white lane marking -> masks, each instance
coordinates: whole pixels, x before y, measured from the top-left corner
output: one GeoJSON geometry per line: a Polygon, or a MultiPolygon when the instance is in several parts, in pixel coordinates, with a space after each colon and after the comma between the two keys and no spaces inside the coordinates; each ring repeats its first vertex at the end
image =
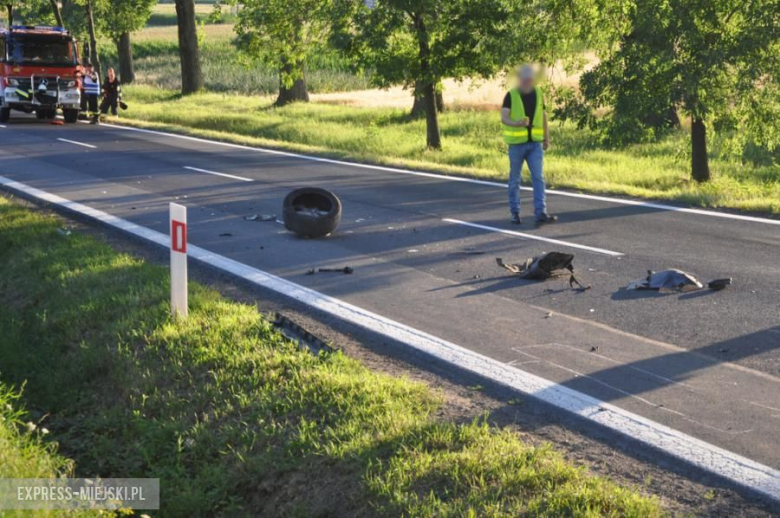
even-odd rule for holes
{"type": "Polygon", "coordinates": [[[184,166],[184,169],[186,169],[198,172],[219,176],[248,182],[252,182],[252,179],[233,175],[213,171],[192,167],[188,166],[184,166]]]}
{"type": "Polygon", "coordinates": [[[57,138],[58,141],[60,141],[72,144],[89,148],[94,149],[98,147],[93,145],[80,142],[66,139],[62,138],[57,138]]]}
{"type": "Polygon", "coordinates": [[[1,128],[5,129],[7,127],[4,125],[0,125],[0,129],[1,128]]]}
{"type": "MultiPolygon", "coordinates": [[[[346,321],[404,344],[411,348],[506,386],[641,442],[748,489],[780,502],[780,471],[774,469],[661,424],[569,388],[518,369],[455,344],[369,311],[193,245],[189,249],[192,258],[346,321]]],[[[10,189],[89,217],[167,248],[169,244],[169,236],[93,208],[0,176],[0,184],[10,189]]]]}
{"type": "Polygon", "coordinates": [[[442,221],[449,223],[461,225],[504,234],[519,237],[526,239],[541,241],[567,247],[580,249],[596,253],[617,257],[624,256],[625,254],[618,252],[608,250],[569,242],[536,235],[503,229],[449,218],[444,218],[442,221]]]}
{"type": "MultiPolygon", "coordinates": [[[[350,162],[283,151],[249,146],[160,131],[105,123],[102,126],[125,130],[158,135],[232,148],[296,158],[338,165],[396,173],[456,182],[460,182],[506,189],[506,184],[498,182],[482,180],[409,170],[398,168],[350,162]]],[[[610,203],[642,207],[663,211],[678,212],[705,216],[776,225],[780,225],[780,219],[765,218],[707,210],[679,207],[658,203],[586,194],[548,189],[546,193],[557,195],[605,202],[610,203]]],[[[522,190],[533,191],[531,187],[521,187],[522,190]]]]}

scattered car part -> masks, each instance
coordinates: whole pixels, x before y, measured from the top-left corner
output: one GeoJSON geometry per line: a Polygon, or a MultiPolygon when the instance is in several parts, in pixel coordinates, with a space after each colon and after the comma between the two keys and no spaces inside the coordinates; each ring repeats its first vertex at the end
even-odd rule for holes
{"type": "Polygon", "coordinates": [[[691,291],[703,288],[703,284],[690,274],[676,269],[670,269],[657,272],[649,270],[646,278],[641,280],[635,281],[630,284],[626,289],[633,290],[658,290],[691,291]]]}
{"type": "Polygon", "coordinates": [[[353,268],[347,266],[342,268],[313,268],[308,270],[307,274],[312,275],[321,272],[330,272],[347,274],[351,274],[354,272],[353,268]]]}
{"type": "Polygon", "coordinates": [[[285,197],[283,204],[283,221],[287,229],[303,237],[317,238],[326,236],[334,232],[340,223],[342,215],[342,204],[338,197],[329,191],[321,188],[306,187],[294,190],[285,197]]]}
{"type": "Polygon", "coordinates": [[[543,280],[562,275],[564,275],[567,270],[570,276],[569,284],[572,289],[576,283],[579,290],[584,291],[590,289],[591,285],[585,286],[578,281],[574,275],[574,268],[572,262],[575,255],[558,252],[549,252],[537,257],[529,258],[523,263],[515,264],[505,264],[501,258],[496,258],[497,264],[524,279],[537,280],[543,280]]]}
{"type": "Polygon", "coordinates": [[[716,279],[708,282],[708,288],[714,291],[719,291],[726,288],[732,284],[732,278],[724,278],[722,279],[716,279]]]}
{"type": "Polygon", "coordinates": [[[297,343],[300,348],[306,348],[315,354],[319,354],[323,352],[329,353],[334,352],[334,348],[329,344],[290,319],[279,313],[276,313],[273,325],[279,329],[287,338],[297,343]]]}
{"type": "Polygon", "coordinates": [[[252,214],[254,215],[245,216],[243,220],[250,221],[259,221],[261,222],[276,221],[277,218],[276,215],[268,214],[262,214],[264,215],[256,214],[252,214]]]}

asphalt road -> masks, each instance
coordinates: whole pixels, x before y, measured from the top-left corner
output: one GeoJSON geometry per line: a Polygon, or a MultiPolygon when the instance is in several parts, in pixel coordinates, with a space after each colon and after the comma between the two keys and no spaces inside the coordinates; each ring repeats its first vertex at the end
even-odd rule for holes
{"type": "Polygon", "coordinates": [[[780,289],[780,226],[767,221],[749,221],[625,204],[594,197],[548,194],[549,210],[561,217],[558,224],[537,228],[532,224],[530,192],[523,192],[524,225],[509,225],[505,190],[499,186],[318,161],[110,127],[54,126],[30,119],[15,119],[0,129],[0,175],[88,205],[162,232],[167,232],[169,201],[176,201],[189,207],[189,242],[443,338],[619,406],[775,468],[780,468],[780,289]],[[290,189],[311,184],[336,191],[344,203],[344,218],[338,233],[324,240],[300,240],[275,222],[245,222],[247,214],[281,214],[281,200],[290,189]],[[583,293],[569,289],[565,278],[541,282],[520,281],[495,265],[495,257],[514,262],[551,250],[573,252],[579,279],[594,288],[583,293]],[[703,280],[733,276],[735,284],[724,291],[675,294],[627,291],[624,287],[650,270],[680,268],[703,280]],[[307,269],[318,266],[341,267],[354,267],[354,275],[328,274],[306,275],[307,269]]]}

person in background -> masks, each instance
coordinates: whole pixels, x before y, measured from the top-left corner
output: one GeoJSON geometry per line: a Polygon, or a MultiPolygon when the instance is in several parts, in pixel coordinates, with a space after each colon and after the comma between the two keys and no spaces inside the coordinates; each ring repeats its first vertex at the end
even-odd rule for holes
{"type": "Polygon", "coordinates": [[[88,115],[94,121],[98,115],[99,103],[99,99],[101,92],[99,77],[98,73],[95,71],[89,58],[85,58],[83,62],[82,71],[82,88],[81,111],[88,115]]]}
{"type": "MultiPolygon", "coordinates": [[[[100,105],[100,114],[104,115],[108,113],[109,109],[111,110],[111,114],[115,116],[118,114],[118,108],[121,98],[121,84],[115,73],[114,68],[108,68],[107,76],[103,84],[103,99],[100,105]]],[[[98,114],[93,118],[92,123],[97,124],[100,120],[98,114]]]]}
{"type": "Polygon", "coordinates": [[[543,156],[549,145],[548,123],[545,105],[541,90],[536,84],[536,71],[529,65],[524,65],[518,69],[518,86],[507,93],[504,99],[501,114],[503,137],[508,147],[510,170],[508,186],[509,205],[512,224],[521,224],[520,211],[520,186],[523,163],[527,162],[531,175],[533,194],[535,221],[539,224],[556,222],[558,217],[547,214],[545,186],[543,174],[543,156]]]}

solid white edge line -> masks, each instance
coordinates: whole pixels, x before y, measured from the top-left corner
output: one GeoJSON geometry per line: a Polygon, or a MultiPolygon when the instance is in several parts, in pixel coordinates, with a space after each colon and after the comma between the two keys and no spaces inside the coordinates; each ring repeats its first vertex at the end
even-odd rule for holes
{"type": "Polygon", "coordinates": [[[190,170],[203,173],[234,179],[243,181],[248,182],[255,181],[249,178],[242,177],[229,174],[217,172],[209,170],[197,168],[189,166],[183,166],[184,169],[190,170]]]}
{"type": "Polygon", "coordinates": [[[625,254],[618,252],[608,250],[569,242],[541,236],[503,229],[449,218],[445,218],[441,220],[448,223],[461,225],[484,230],[519,237],[526,239],[546,242],[572,248],[580,249],[609,256],[616,257],[624,256],[625,254]]]}
{"type": "MultiPolygon", "coordinates": [[[[302,159],[338,165],[438,179],[455,182],[460,182],[506,189],[506,184],[498,182],[417,171],[392,167],[357,163],[284,151],[218,141],[186,135],[121,125],[104,123],[102,126],[123,130],[159,135],[180,139],[238,149],[302,159]]],[[[662,211],[678,212],[705,216],[776,225],[780,226],[780,219],[773,219],[700,209],[680,207],[658,203],[556,190],[547,188],[546,192],[550,194],[617,204],[650,208],[662,211]]],[[[520,186],[522,190],[532,191],[531,187],[520,186]]]]}
{"type": "MultiPolygon", "coordinates": [[[[780,502],[780,471],[774,469],[651,420],[556,383],[518,369],[470,350],[377,314],[193,245],[189,247],[189,255],[198,261],[225,271],[259,286],[276,292],[343,320],[402,343],[409,347],[528,395],[645,444],[771,499],[780,502]]],[[[167,248],[170,238],[164,234],[90,207],[0,176],[0,184],[9,189],[91,218],[167,248]]]]}
{"type": "Polygon", "coordinates": [[[58,141],[64,142],[72,144],[89,148],[94,149],[98,147],[93,145],[80,142],[66,139],[62,138],[57,138],[58,141]]]}

